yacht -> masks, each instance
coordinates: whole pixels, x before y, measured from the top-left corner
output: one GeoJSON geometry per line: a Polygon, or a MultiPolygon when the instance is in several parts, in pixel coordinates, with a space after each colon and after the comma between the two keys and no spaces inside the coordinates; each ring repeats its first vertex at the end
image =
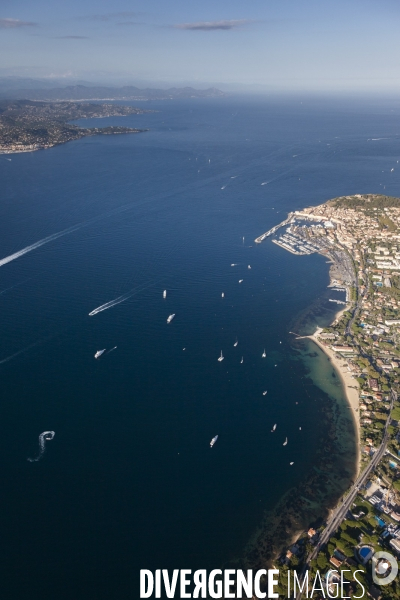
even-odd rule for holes
{"type": "Polygon", "coordinates": [[[172,314],[167,318],[167,322],[168,324],[174,319],[175,315],[176,314],[172,314]]]}
{"type": "Polygon", "coordinates": [[[163,298],[165,299],[167,295],[167,290],[164,290],[163,293],[163,298]]]}
{"type": "Polygon", "coordinates": [[[210,442],[210,447],[212,448],[218,439],[218,435],[215,436],[215,438],[214,436],[210,442]]]}
{"type": "Polygon", "coordinates": [[[222,362],[224,359],[223,354],[221,349],[221,354],[219,358],[218,359],[219,362],[222,362]]]}
{"type": "Polygon", "coordinates": [[[233,346],[236,347],[238,344],[238,340],[236,337],[236,340],[233,346]]]}
{"type": "Polygon", "coordinates": [[[99,350],[95,353],[94,358],[97,359],[107,350],[105,349],[101,349],[103,350],[99,350]]]}
{"type": "Polygon", "coordinates": [[[265,348],[262,354],[262,357],[265,358],[266,357],[266,353],[265,348]]]}
{"type": "Polygon", "coordinates": [[[271,432],[274,432],[276,430],[277,424],[274,424],[273,428],[272,428],[271,432]]]}
{"type": "Polygon", "coordinates": [[[288,442],[288,440],[286,436],[285,443],[284,441],[283,446],[286,446],[288,442]]]}

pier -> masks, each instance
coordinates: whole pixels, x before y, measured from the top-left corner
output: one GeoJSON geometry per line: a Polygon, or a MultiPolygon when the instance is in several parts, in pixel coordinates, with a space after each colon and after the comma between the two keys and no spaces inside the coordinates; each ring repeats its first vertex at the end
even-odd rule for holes
{"type": "Polygon", "coordinates": [[[260,243],[266,239],[268,237],[273,234],[280,228],[284,226],[290,222],[293,216],[293,213],[289,213],[289,214],[286,220],[275,226],[266,232],[255,239],[255,243],[260,243]]]}

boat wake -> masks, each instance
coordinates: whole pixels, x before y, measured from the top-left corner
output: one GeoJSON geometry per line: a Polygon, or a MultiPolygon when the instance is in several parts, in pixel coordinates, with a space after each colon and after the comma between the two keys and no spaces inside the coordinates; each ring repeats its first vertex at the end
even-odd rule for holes
{"type": "Polygon", "coordinates": [[[37,249],[46,244],[75,231],[83,227],[89,223],[81,223],[51,235],[44,238],[0,260],[0,268],[6,264],[15,260],[32,251],[37,249]]]}
{"type": "Polygon", "coordinates": [[[45,431],[39,435],[39,453],[37,457],[33,458],[26,459],[30,462],[35,462],[39,461],[42,457],[45,451],[46,443],[47,441],[51,441],[54,437],[56,432],[52,431],[45,431]]]}
{"type": "Polygon", "coordinates": [[[15,353],[1,360],[0,359],[0,364],[3,364],[8,362],[13,359],[19,355],[40,344],[44,340],[40,340],[36,342],[31,344],[15,353]]]}
{"type": "Polygon", "coordinates": [[[125,301],[144,290],[154,285],[160,281],[158,280],[153,282],[152,282],[138,286],[118,297],[96,308],[89,313],[88,312],[89,316],[93,316],[99,313],[109,309],[125,301]]]}

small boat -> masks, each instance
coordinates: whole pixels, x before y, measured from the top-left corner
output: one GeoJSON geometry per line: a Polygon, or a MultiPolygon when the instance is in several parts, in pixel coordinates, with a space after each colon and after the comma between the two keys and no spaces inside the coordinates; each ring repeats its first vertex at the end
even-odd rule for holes
{"type": "Polygon", "coordinates": [[[249,264],[247,268],[250,270],[251,270],[251,266],[249,264]]]}
{"type": "Polygon", "coordinates": [[[223,354],[221,349],[221,354],[219,358],[218,359],[219,362],[222,362],[224,359],[223,354]]]}
{"type": "Polygon", "coordinates": [[[274,424],[273,428],[272,428],[271,432],[274,432],[276,430],[277,424],[274,424]]]}
{"type": "Polygon", "coordinates": [[[266,357],[266,353],[265,348],[262,354],[262,357],[265,358],[266,357]]]}
{"type": "Polygon", "coordinates": [[[292,466],[294,463],[295,462],[290,462],[290,466],[292,466]]]}
{"type": "Polygon", "coordinates": [[[284,441],[283,446],[286,446],[288,442],[288,440],[286,436],[285,443],[284,441]]]}
{"type": "Polygon", "coordinates": [[[243,355],[240,362],[241,365],[244,361],[243,358],[243,355]]]}
{"type": "Polygon", "coordinates": [[[239,283],[242,283],[243,281],[243,279],[239,280],[239,283]]]}
{"type": "Polygon", "coordinates": [[[175,315],[176,314],[172,314],[167,318],[167,322],[168,324],[174,319],[175,315]]]}
{"type": "Polygon", "coordinates": [[[167,296],[167,290],[164,290],[163,293],[163,298],[165,299],[167,296]]]}
{"type": "Polygon", "coordinates": [[[224,298],[224,293],[222,291],[221,297],[224,298]]]}
{"type": "Polygon", "coordinates": [[[237,263],[231,263],[230,267],[231,266],[232,267],[237,266],[237,263]]]}
{"type": "Polygon", "coordinates": [[[299,431],[300,430],[303,428],[299,427],[299,431]]]}
{"type": "Polygon", "coordinates": [[[218,435],[215,436],[215,438],[214,436],[210,442],[210,447],[212,448],[215,444],[218,439],[218,435]]]}
{"type": "Polygon", "coordinates": [[[236,340],[233,346],[236,347],[237,347],[238,343],[238,339],[236,337],[236,340]]]}
{"type": "Polygon", "coordinates": [[[103,350],[99,350],[95,353],[94,358],[97,359],[107,350],[105,349],[101,349],[103,350]]]}
{"type": "Polygon", "coordinates": [[[264,397],[267,393],[267,390],[263,391],[263,395],[264,397]]]}

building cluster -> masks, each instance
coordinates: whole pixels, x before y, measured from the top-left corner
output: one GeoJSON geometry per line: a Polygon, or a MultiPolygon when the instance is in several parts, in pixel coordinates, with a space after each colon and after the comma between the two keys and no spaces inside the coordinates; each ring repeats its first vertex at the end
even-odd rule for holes
{"type": "MultiPolygon", "coordinates": [[[[367,465],[383,442],[385,430],[390,434],[383,456],[371,472],[367,484],[359,490],[357,498],[342,524],[326,546],[321,548],[311,567],[329,573],[329,569],[351,568],[355,565],[370,565],[374,553],[384,550],[400,555],[400,403],[395,400],[400,389],[400,199],[374,195],[356,195],[336,199],[319,206],[292,213],[282,225],[288,230],[274,242],[297,255],[317,251],[332,261],[330,288],[346,287],[347,291],[348,310],[344,310],[337,320],[319,333],[319,341],[337,355],[342,368],[350,373],[359,392],[359,401],[355,416],[360,425],[360,442],[361,470],[367,465]]],[[[368,576],[365,581],[369,597],[381,598],[381,591],[368,576]]],[[[309,543],[318,544],[318,533],[309,543]]],[[[290,555],[285,556],[287,563],[293,564],[290,555]]],[[[400,598],[400,585],[394,592],[400,598]]]]}

